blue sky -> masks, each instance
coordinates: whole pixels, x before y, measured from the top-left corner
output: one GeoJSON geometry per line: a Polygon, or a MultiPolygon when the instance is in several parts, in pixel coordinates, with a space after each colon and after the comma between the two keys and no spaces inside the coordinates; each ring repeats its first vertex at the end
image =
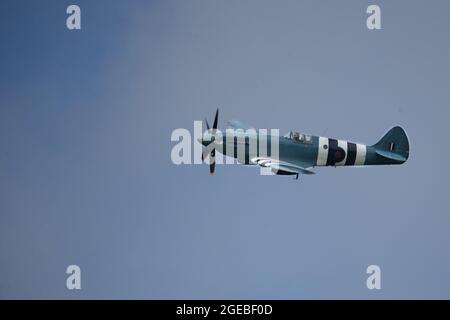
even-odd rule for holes
{"type": "Polygon", "coordinates": [[[450,175],[445,161],[450,158],[448,143],[450,47],[448,36],[450,3],[443,1],[286,1],[76,1],[82,11],[82,31],[68,31],[65,26],[67,1],[4,1],[0,15],[0,240],[0,298],[191,298],[245,298],[254,299],[357,298],[361,299],[398,298],[450,298],[449,209],[446,199],[450,175]],[[282,133],[292,130],[374,144],[392,125],[403,125],[411,141],[411,157],[404,166],[322,169],[296,182],[289,177],[260,177],[258,169],[239,166],[217,166],[215,177],[209,177],[207,165],[175,166],[170,159],[172,129],[193,127],[193,120],[212,119],[216,107],[220,107],[219,125],[230,119],[239,119],[258,128],[279,128],[282,133]],[[67,291],[65,268],[72,263],[82,267],[82,291],[67,291]],[[382,11],[382,30],[370,31],[365,27],[367,5],[379,4],[382,11]],[[382,290],[376,291],[366,289],[366,268],[375,263],[382,269],[382,290]]]}

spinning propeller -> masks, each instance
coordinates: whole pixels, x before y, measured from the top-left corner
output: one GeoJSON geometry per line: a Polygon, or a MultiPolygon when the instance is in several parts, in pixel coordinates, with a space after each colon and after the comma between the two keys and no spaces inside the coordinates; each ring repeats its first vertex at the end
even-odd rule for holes
{"type": "Polygon", "coordinates": [[[206,126],[208,130],[208,131],[211,135],[211,137],[210,141],[208,141],[202,140],[202,143],[206,148],[202,154],[202,160],[203,162],[206,157],[209,157],[210,174],[213,175],[215,170],[215,148],[211,149],[207,146],[213,142],[214,142],[215,134],[217,129],[219,109],[217,109],[216,112],[214,120],[212,130],[210,127],[208,122],[206,118],[205,119],[206,126]]]}

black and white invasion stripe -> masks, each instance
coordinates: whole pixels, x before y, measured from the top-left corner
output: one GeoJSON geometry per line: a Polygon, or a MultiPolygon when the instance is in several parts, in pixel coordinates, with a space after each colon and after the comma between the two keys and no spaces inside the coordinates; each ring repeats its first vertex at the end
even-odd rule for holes
{"type": "Polygon", "coordinates": [[[350,142],[343,140],[338,140],[330,138],[323,137],[319,137],[318,148],[318,153],[316,165],[319,166],[343,166],[364,165],[367,151],[366,145],[350,142]],[[341,157],[337,163],[336,161],[336,153],[338,150],[341,157]],[[341,154],[343,151],[343,155],[341,154]]]}

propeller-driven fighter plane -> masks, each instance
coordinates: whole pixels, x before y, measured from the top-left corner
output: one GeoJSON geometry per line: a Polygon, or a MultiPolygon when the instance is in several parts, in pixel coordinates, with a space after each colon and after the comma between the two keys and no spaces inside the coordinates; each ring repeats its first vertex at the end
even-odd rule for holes
{"type": "Polygon", "coordinates": [[[209,158],[210,168],[210,173],[213,174],[215,169],[215,150],[225,155],[237,158],[239,163],[247,165],[258,165],[270,168],[277,175],[294,175],[298,179],[299,174],[315,174],[311,169],[317,166],[356,166],[401,164],[407,161],[409,154],[409,143],[408,138],[404,130],[398,126],[392,128],[376,143],[370,146],[343,140],[311,135],[291,131],[284,136],[272,136],[268,134],[262,135],[251,127],[237,121],[229,121],[227,128],[233,129],[232,133],[228,130],[221,132],[217,130],[219,110],[217,108],[212,129],[205,118],[207,131],[199,141],[206,147],[202,155],[202,159],[209,158]],[[260,141],[267,142],[267,150],[261,152],[260,141]],[[278,154],[274,157],[273,140],[278,144],[278,154]],[[255,148],[249,147],[253,141],[255,148]],[[244,150],[239,157],[239,149],[244,150]]]}

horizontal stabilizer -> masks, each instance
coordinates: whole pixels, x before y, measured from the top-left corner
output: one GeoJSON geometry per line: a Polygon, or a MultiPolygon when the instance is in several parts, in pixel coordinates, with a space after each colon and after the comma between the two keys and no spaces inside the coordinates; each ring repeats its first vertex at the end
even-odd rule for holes
{"type": "Polygon", "coordinates": [[[381,156],[392,160],[397,161],[405,162],[408,159],[403,156],[399,154],[388,151],[380,150],[376,150],[376,153],[381,156]]]}

